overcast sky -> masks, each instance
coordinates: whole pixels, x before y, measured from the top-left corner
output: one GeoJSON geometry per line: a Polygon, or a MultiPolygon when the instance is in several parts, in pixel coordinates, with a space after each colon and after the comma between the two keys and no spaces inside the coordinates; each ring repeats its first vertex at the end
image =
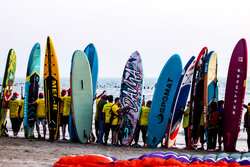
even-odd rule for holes
{"type": "Polygon", "coordinates": [[[158,77],[164,65],[171,55],[178,53],[180,55],[184,66],[192,55],[197,56],[203,47],[207,46],[210,51],[215,50],[218,55],[218,76],[223,77],[227,76],[228,66],[233,49],[240,38],[244,38],[250,43],[250,0],[239,0],[235,1],[227,0],[130,0],[42,0],[38,1],[34,0],[1,0],[0,9],[0,77],[3,77],[7,55],[10,48],[15,50],[17,57],[17,66],[16,77],[25,77],[26,73],[28,58],[33,45],[38,41],[41,45],[41,73],[43,76],[43,67],[47,36],[50,35],[56,51],[59,65],[60,77],[69,77],[70,73],[71,61],[72,54],[76,50],[83,50],[90,43],[94,43],[98,53],[99,61],[99,77],[121,77],[126,62],[128,58],[134,51],[138,50],[142,58],[145,77],[158,77]]]}

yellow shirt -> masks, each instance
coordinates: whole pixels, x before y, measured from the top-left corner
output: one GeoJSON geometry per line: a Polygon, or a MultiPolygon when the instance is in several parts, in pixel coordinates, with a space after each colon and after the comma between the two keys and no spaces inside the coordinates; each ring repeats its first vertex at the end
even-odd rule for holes
{"type": "Polygon", "coordinates": [[[112,111],[113,111],[115,115],[112,122],[112,125],[120,125],[120,121],[121,121],[119,117],[120,116],[116,116],[118,115],[118,110],[120,109],[116,104],[112,106],[112,111]]]}
{"type": "Polygon", "coordinates": [[[110,112],[112,106],[115,104],[111,102],[108,103],[103,106],[103,108],[102,112],[105,113],[105,123],[110,123],[111,114],[111,110],[110,112]]]}
{"type": "Polygon", "coordinates": [[[19,107],[21,107],[21,110],[19,114],[20,114],[20,118],[24,118],[24,99],[21,99],[19,102],[19,107]]]}
{"type": "Polygon", "coordinates": [[[10,118],[17,118],[18,116],[18,110],[19,106],[18,108],[19,102],[20,101],[16,99],[14,100],[10,100],[9,102],[10,114],[10,118]]]}
{"type": "Polygon", "coordinates": [[[71,99],[71,96],[64,96],[63,98],[62,96],[63,106],[63,116],[69,116],[70,114],[71,99]]]}
{"type": "Polygon", "coordinates": [[[97,120],[97,112],[98,114],[97,106],[100,100],[100,98],[96,100],[96,110],[95,114],[94,119],[97,120]]]}
{"type": "Polygon", "coordinates": [[[37,102],[37,106],[36,113],[38,118],[46,118],[45,103],[44,99],[37,99],[36,102],[37,102]]]}
{"type": "Polygon", "coordinates": [[[139,124],[145,126],[149,125],[148,124],[148,119],[150,108],[151,107],[141,107],[141,115],[139,120],[139,124]]]}
{"type": "Polygon", "coordinates": [[[189,115],[190,107],[187,107],[187,108],[184,114],[183,124],[183,128],[187,128],[189,124],[189,115]]]}

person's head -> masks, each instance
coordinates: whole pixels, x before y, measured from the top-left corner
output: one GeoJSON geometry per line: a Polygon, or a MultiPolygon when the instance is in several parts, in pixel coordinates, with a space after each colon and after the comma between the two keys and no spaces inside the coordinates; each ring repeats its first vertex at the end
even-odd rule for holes
{"type": "Polygon", "coordinates": [[[71,88],[70,88],[66,91],[68,92],[68,96],[71,96],[71,88]]]}
{"type": "Polygon", "coordinates": [[[119,106],[121,104],[121,100],[118,96],[115,100],[115,104],[117,104],[119,106]]]}
{"type": "Polygon", "coordinates": [[[218,102],[218,107],[220,107],[224,108],[224,102],[225,101],[221,100],[219,101],[218,102]]]}
{"type": "Polygon", "coordinates": [[[109,102],[113,102],[113,97],[114,96],[111,95],[107,96],[108,103],[109,102]]]}
{"type": "Polygon", "coordinates": [[[105,100],[107,100],[107,96],[108,96],[107,92],[104,92],[104,93],[101,98],[105,100]]]}
{"type": "Polygon", "coordinates": [[[151,105],[152,101],[150,100],[148,100],[146,104],[147,107],[151,107],[151,105]]]}
{"type": "Polygon", "coordinates": [[[217,102],[213,101],[211,104],[211,108],[213,111],[217,109],[217,102]]]}
{"type": "Polygon", "coordinates": [[[190,101],[187,102],[187,107],[191,106],[190,105],[190,101]]]}
{"type": "Polygon", "coordinates": [[[248,106],[250,106],[250,103],[248,103],[248,106]]]}
{"type": "Polygon", "coordinates": [[[41,100],[44,96],[44,95],[41,91],[41,93],[39,93],[39,97],[41,100]]]}
{"type": "Polygon", "coordinates": [[[16,92],[13,93],[13,98],[16,99],[18,98],[19,94],[16,92]]]}
{"type": "Polygon", "coordinates": [[[66,90],[64,88],[61,92],[61,96],[65,96],[66,94],[66,90]]]}

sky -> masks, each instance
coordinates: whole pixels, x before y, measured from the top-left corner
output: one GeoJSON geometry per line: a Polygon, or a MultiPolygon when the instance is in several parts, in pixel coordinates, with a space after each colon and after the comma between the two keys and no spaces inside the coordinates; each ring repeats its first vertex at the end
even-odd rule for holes
{"type": "Polygon", "coordinates": [[[0,77],[3,76],[7,57],[9,49],[14,48],[17,58],[16,77],[25,77],[29,55],[33,45],[38,41],[41,45],[41,75],[43,75],[43,67],[47,36],[50,36],[54,45],[58,60],[60,77],[69,77],[70,73],[72,53],[76,50],[84,50],[89,43],[93,43],[97,49],[99,61],[99,77],[121,77],[126,62],[131,54],[137,50],[141,54],[144,71],[144,77],[158,77],[164,65],[173,54],[178,54],[181,56],[183,68],[192,55],[197,57],[200,51],[204,46],[208,47],[209,51],[216,51],[218,58],[218,77],[226,77],[229,63],[232,52],[236,44],[241,38],[245,38],[248,43],[250,43],[250,0],[239,0],[235,1],[227,0],[117,0],[24,0],[1,0],[0,11],[0,77]]]}

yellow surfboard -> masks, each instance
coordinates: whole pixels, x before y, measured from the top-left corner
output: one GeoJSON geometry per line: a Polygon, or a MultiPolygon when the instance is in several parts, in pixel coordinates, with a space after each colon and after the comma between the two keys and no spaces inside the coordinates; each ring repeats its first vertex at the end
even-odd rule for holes
{"type": "Polygon", "coordinates": [[[57,140],[58,136],[59,122],[59,112],[60,84],[59,70],[58,66],[57,59],[54,47],[50,37],[48,35],[47,42],[45,55],[44,68],[44,86],[45,102],[45,106],[47,114],[48,125],[49,129],[49,140],[57,140]]]}

